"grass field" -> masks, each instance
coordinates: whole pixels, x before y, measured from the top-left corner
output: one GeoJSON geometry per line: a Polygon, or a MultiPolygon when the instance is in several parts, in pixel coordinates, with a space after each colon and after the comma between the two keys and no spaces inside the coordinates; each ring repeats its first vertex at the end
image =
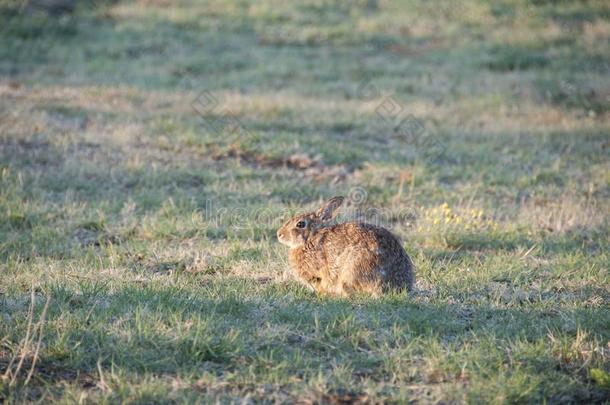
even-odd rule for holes
{"type": "Polygon", "coordinates": [[[606,1],[394,1],[386,0],[228,1],[160,0],[79,2],[75,10],[53,15],[3,0],[0,21],[0,402],[57,401],[65,403],[268,402],[337,403],[361,402],[476,403],[608,403],[610,396],[610,7],[606,1]],[[319,297],[301,286],[287,270],[287,249],[276,241],[275,231],[290,214],[315,207],[334,194],[348,197],[341,220],[358,218],[382,224],[399,236],[417,266],[414,294],[392,294],[379,299],[319,297]]]}

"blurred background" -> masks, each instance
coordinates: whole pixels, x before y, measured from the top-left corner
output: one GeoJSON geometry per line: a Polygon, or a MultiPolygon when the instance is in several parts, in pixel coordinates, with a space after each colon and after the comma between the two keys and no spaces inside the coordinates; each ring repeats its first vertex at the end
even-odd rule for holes
{"type": "MultiPolygon", "coordinates": [[[[336,193],[367,194],[354,203],[413,210],[419,205],[436,206],[445,202],[463,206],[473,198],[507,220],[528,222],[538,211],[519,208],[523,205],[573,204],[573,215],[591,218],[576,200],[606,197],[608,183],[607,158],[609,95],[609,7],[605,1],[438,1],[239,1],[131,1],[3,0],[0,69],[2,81],[2,158],[5,165],[25,172],[40,193],[38,202],[66,197],[92,205],[85,209],[115,219],[130,200],[146,215],[156,212],[170,199],[183,202],[185,213],[204,210],[208,199],[220,207],[270,208],[270,217],[286,205],[299,206],[336,193]]],[[[247,219],[257,231],[268,236],[275,225],[247,219]]],[[[547,217],[539,227],[554,228],[547,217]]],[[[401,232],[410,224],[402,215],[401,232]]]]}

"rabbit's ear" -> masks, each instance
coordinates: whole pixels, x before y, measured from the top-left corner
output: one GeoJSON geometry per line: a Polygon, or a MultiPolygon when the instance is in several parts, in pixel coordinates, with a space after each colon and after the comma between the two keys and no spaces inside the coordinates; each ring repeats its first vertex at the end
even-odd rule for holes
{"type": "Polygon", "coordinates": [[[316,213],[317,217],[322,221],[328,221],[334,218],[338,214],[338,209],[342,204],[345,198],[341,196],[336,196],[327,201],[316,213]]]}

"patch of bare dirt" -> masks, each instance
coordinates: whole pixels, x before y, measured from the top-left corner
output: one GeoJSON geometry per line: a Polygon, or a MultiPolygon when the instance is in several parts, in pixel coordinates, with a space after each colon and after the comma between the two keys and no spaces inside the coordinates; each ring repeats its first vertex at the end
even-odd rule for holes
{"type": "Polygon", "coordinates": [[[262,154],[244,150],[233,146],[226,151],[216,152],[211,156],[216,160],[220,160],[230,158],[237,159],[247,164],[259,167],[276,168],[287,168],[301,173],[306,177],[319,181],[331,180],[332,183],[340,182],[346,178],[352,171],[346,165],[328,165],[323,162],[321,155],[311,156],[304,153],[296,153],[286,157],[272,157],[262,154]]]}

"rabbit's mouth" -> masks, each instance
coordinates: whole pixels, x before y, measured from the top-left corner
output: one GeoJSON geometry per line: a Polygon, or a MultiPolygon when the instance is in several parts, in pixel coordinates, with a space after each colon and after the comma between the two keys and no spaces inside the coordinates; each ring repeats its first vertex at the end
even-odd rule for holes
{"type": "Polygon", "coordinates": [[[288,240],[283,237],[278,235],[278,241],[282,244],[287,246],[291,248],[296,246],[295,245],[291,240],[288,240]]]}
{"type": "Polygon", "coordinates": [[[287,246],[291,248],[297,247],[300,244],[296,243],[295,242],[295,241],[289,238],[286,238],[285,234],[281,232],[278,232],[277,234],[277,238],[280,243],[287,246]]]}

